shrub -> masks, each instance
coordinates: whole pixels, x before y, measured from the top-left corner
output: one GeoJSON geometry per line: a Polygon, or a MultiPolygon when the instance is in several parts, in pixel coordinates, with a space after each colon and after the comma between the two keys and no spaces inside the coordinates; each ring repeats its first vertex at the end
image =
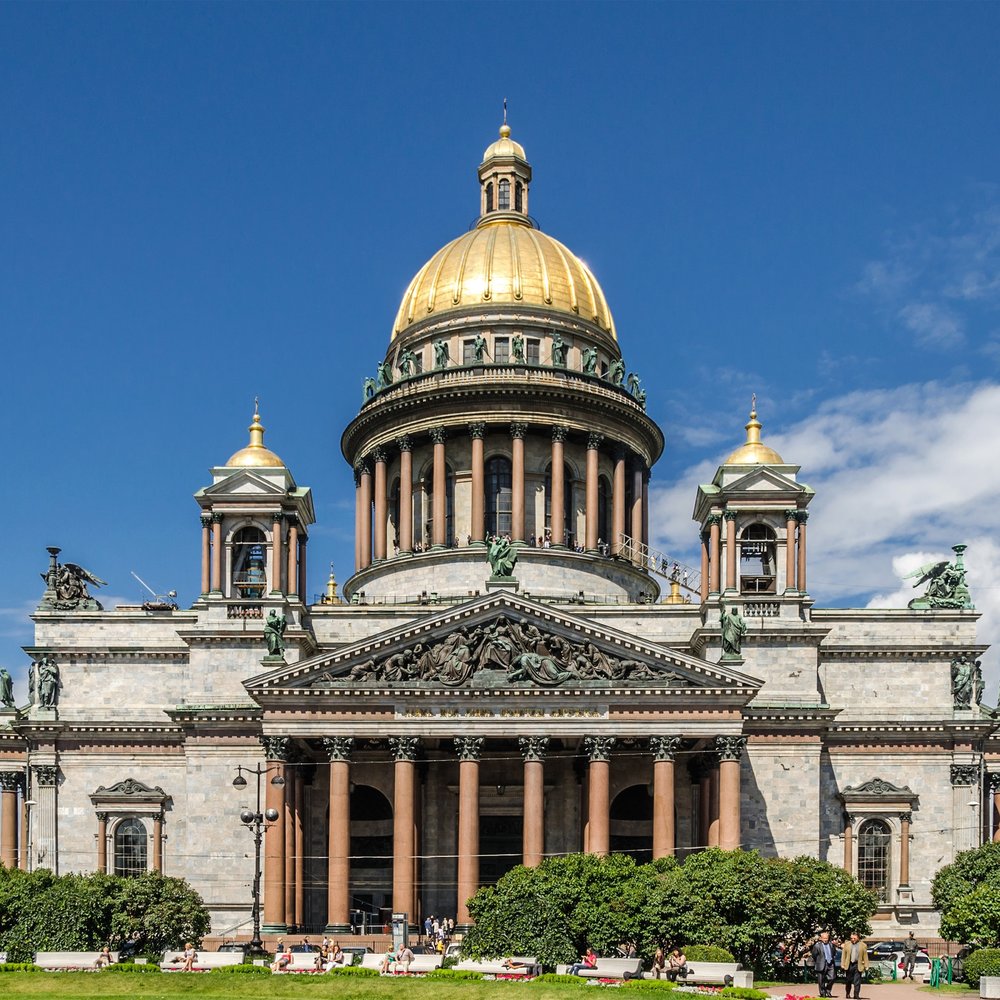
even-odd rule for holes
{"type": "Polygon", "coordinates": [[[433,970],[427,974],[427,978],[458,980],[479,980],[483,979],[483,973],[472,970],[442,969],[433,970]]]}
{"type": "Polygon", "coordinates": [[[380,975],[377,969],[366,968],[359,966],[348,966],[343,968],[335,968],[330,970],[326,975],[339,976],[368,977],[376,977],[380,975]]]}
{"type": "Polygon", "coordinates": [[[45,971],[38,966],[30,962],[9,962],[7,963],[0,963],[0,973],[9,972],[27,972],[29,973],[45,971]]]}
{"type": "Polygon", "coordinates": [[[729,998],[733,1000],[769,1000],[769,995],[764,991],[752,988],[738,987],[724,987],[721,992],[721,996],[729,998]]]}
{"type": "Polygon", "coordinates": [[[683,951],[689,962],[726,962],[731,963],[736,961],[733,954],[724,948],[712,945],[701,945],[695,944],[684,947],[683,951]]]}
{"type": "Polygon", "coordinates": [[[676,984],[670,980],[662,979],[645,980],[643,979],[629,979],[627,985],[631,988],[661,990],[671,990],[676,989],[676,984]]]}
{"type": "Polygon", "coordinates": [[[158,964],[147,964],[119,963],[107,966],[102,969],[102,973],[129,974],[137,974],[160,973],[161,971],[158,964]]]}
{"type": "Polygon", "coordinates": [[[239,964],[241,965],[224,966],[209,970],[211,975],[219,974],[222,975],[272,975],[270,968],[266,965],[261,966],[250,964],[239,964]]]}
{"type": "Polygon", "coordinates": [[[587,978],[570,975],[551,973],[544,973],[534,978],[531,982],[538,983],[558,983],[579,985],[587,985],[588,981],[587,978]]]}
{"type": "Polygon", "coordinates": [[[1000,975],[1000,949],[980,949],[971,953],[964,961],[964,977],[967,984],[974,988],[978,988],[981,976],[995,977],[1000,975]]]}

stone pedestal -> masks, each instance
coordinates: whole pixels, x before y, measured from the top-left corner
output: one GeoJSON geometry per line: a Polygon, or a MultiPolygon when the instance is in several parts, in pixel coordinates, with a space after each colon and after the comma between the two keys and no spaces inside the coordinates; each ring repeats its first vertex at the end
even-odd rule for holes
{"type": "Polygon", "coordinates": [[[485,584],[487,592],[503,592],[516,593],[519,588],[519,583],[517,579],[513,577],[490,577],[485,584]]]}
{"type": "Polygon", "coordinates": [[[28,717],[30,720],[47,721],[58,721],[58,713],[56,707],[44,707],[37,705],[32,705],[28,710],[28,717]]]}
{"type": "Polygon", "coordinates": [[[980,980],[979,996],[985,1000],[997,1000],[1000,996],[1000,977],[991,977],[983,976],[980,980]]]}

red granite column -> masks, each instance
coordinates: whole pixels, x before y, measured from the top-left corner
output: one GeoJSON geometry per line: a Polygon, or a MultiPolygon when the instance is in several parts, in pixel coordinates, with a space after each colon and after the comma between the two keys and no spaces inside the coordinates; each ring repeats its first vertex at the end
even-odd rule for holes
{"type": "Polygon", "coordinates": [[[588,852],[600,856],[606,856],[610,851],[610,758],[615,737],[598,736],[584,738],[584,749],[589,758],[588,777],[588,827],[589,835],[588,852]]]}
{"type": "Polygon", "coordinates": [[[284,933],[286,929],[285,898],[285,850],[284,827],[285,823],[284,784],[285,759],[289,749],[289,739],[284,737],[261,737],[264,748],[267,773],[265,779],[265,810],[275,810],[278,817],[264,832],[264,854],[263,891],[264,903],[263,930],[268,933],[284,933]],[[275,777],[282,778],[282,784],[276,786],[273,782],[275,777]]]}
{"type": "Polygon", "coordinates": [[[307,556],[307,550],[308,536],[300,532],[299,539],[298,582],[298,594],[301,601],[305,604],[309,603],[308,597],[307,556]]]}
{"type": "Polygon", "coordinates": [[[286,925],[291,930],[294,926],[295,876],[295,840],[294,797],[297,780],[296,768],[287,764],[285,769],[284,810],[284,902],[286,925]]]}
{"type": "Polygon", "coordinates": [[[719,811],[720,802],[719,797],[719,769],[717,760],[712,764],[708,777],[709,781],[708,796],[709,809],[708,842],[708,847],[718,847],[720,842],[719,835],[719,828],[720,824],[719,811]]]}
{"type": "Polygon", "coordinates": [[[843,868],[849,874],[853,874],[853,817],[849,814],[845,814],[844,819],[844,855],[843,868]]]}
{"type": "Polygon", "coordinates": [[[454,744],[460,760],[459,767],[458,861],[457,884],[457,924],[467,927],[471,921],[466,901],[479,889],[479,757],[483,741],[483,737],[455,737],[454,744]]]}
{"type": "Polygon", "coordinates": [[[680,736],[655,736],[650,738],[650,748],[654,754],[653,777],[653,838],[652,855],[654,859],[675,855],[675,755],[681,744],[680,736]]]}
{"type": "Polygon", "coordinates": [[[210,514],[201,514],[202,540],[201,581],[201,590],[202,596],[206,596],[211,590],[211,525],[212,519],[210,514]]]}
{"type": "Polygon", "coordinates": [[[417,737],[391,737],[390,744],[394,757],[393,850],[393,911],[407,913],[411,920],[417,917],[410,912],[413,897],[415,848],[414,835],[414,807],[416,762],[419,744],[417,737]]]}
{"type": "Polygon", "coordinates": [[[544,737],[521,737],[519,741],[524,762],[523,777],[524,785],[523,808],[523,865],[527,867],[536,867],[542,862],[544,854],[544,757],[550,738],[544,737]]]}
{"type": "Polygon", "coordinates": [[[724,514],[726,525],[726,593],[735,593],[737,589],[736,582],[737,552],[736,523],[737,512],[727,510],[724,514]]]}
{"type": "Polygon", "coordinates": [[[327,911],[327,933],[347,933],[350,927],[350,756],[354,742],[352,737],[334,737],[323,740],[330,761],[329,774],[328,906],[327,911]]]}
{"type": "Polygon", "coordinates": [[[294,854],[295,858],[294,879],[295,888],[294,905],[294,921],[295,927],[304,928],[304,777],[301,771],[295,784],[294,819],[295,824],[294,835],[294,854]]]}
{"type": "Polygon", "coordinates": [[[10,870],[17,866],[18,790],[22,779],[21,771],[0,771],[0,862],[10,870]]]}
{"type": "Polygon", "coordinates": [[[282,525],[285,515],[280,511],[275,511],[272,516],[272,575],[270,593],[276,596],[283,594],[282,584],[284,565],[282,534],[282,525]]]}
{"type": "Polygon", "coordinates": [[[699,847],[710,847],[711,805],[712,800],[711,787],[711,779],[712,767],[707,755],[702,754],[700,759],[699,770],[699,847]]]}
{"type": "Polygon", "coordinates": [[[287,550],[286,594],[291,597],[299,596],[296,592],[298,581],[298,522],[294,515],[288,515],[289,525],[288,533],[287,550]]]}
{"type": "Polygon", "coordinates": [[[211,517],[212,521],[212,560],[211,585],[213,594],[222,595],[222,563],[223,559],[222,526],[223,515],[219,513],[213,513],[211,517]]]}
{"type": "Polygon", "coordinates": [[[162,853],[163,839],[163,814],[159,813],[154,816],[153,823],[153,870],[162,873],[163,869],[162,853]]]}
{"type": "Polygon", "coordinates": [[[387,454],[383,448],[377,448],[373,450],[374,472],[374,545],[373,562],[380,562],[385,560],[387,552],[387,491],[386,472],[387,454]]]}
{"type": "Polygon", "coordinates": [[[806,578],[807,557],[806,544],[806,523],[809,515],[805,509],[797,511],[798,528],[798,592],[802,594],[808,594],[806,578]]]}
{"type": "Polygon", "coordinates": [[[710,536],[710,595],[719,595],[721,588],[720,530],[721,515],[714,511],[707,519],[710,536]]]}
{"type": "Polygon", "coordinates": [[[430,432],[433,448],[432,544],[433,548],[444,548],[447,543],[447,500],[446,438],[445,427],[435,427],[430,432]]]}
{"type": "Polygon", "coordinates": [[[796,517],[797,511],[793,509],[785,510],[786,526],[786,576],[785,593],[792,593],[796,592],[796,546],[795,542],[797,521],[796,517]]]}
{"type": "Polygon", "coordinates": [[[624,447],[620,445],[615,449],[613,472],[612,523],[611,553],[616,556],[620,553],[622,545],[622,537],[625,532],[625,474],[626,452],[624,447]]]}
{"type": "Polygon", "coordinates": [[[355,464],[354,469],[355,493],[355,561],[354,565],[356,571],[362,568],[362,506],[361,483],[361,462],[355,464]]]}
{"type": "Polygon", "coordinates": [[[700,597],[702,603],[707,602],[709,593],[709,580],[710,574],[709,551],[709,532],[703,529],[700,536],[702,541],[701,555],[700,597]]]}
{"type": "Polygon", "coordinates": [[[525,478],[524,455],[524,439],[527,432],[527,423],[511,423],[512,451],[512,527],[513,541],[526,541],[525,528],[525,478]]]}
{"type": "Polygon", "coordinates": [[[412,504],[413,490],[412,461],[412,443],[410,438],[405,435],[398,438],[396,442],[400,450],[400,489],[399,524],[397,528],[401,553],[413,553],[413,508],[412,504]]]}
{"type": "Polygon", "coordinates": [[[900,887],[908,887],[910,883],[909,876],[910,836],[910,829],[912,817],[910,812],[900,814],[901,839],[900,844],[900,856],[899,883],[900,887]]]}
{"type": "Polygon", "coordinates": [[[473,542],[485,542],[485,515],[484,448],[485,422],[469,423],[471,443],[471,535],[473,542]]]}
{"type": "Polygon", "coordinates": [[[108,828],[108,814],[100,811],[97,815],[98,822],[97,841],[97,871],[101,873],[107,873],[107,850],[108,828]]]}
{"type": "Polygon", "coordinates": [[[990,789],[993,795],[992,842],[1000,842],[1000,773],[990,773],[990,789]]]}
{"type": "Polygon", "coordinates": [[[566,427],[557,426],[552,428],[550,491],[549,503],[550,509],[550,536],[552,546],[563,546],[565,542],[565,514],[564,443],[569,432],[566,427]]]}
{"type": "Polygon", "coordinates": [[[371,565],[372,557],[372,468],[370,460],[366,458],[360,462],[360,529],[359,533],[360,547],[360,568],[364,569],[371,565]]]}
{"type": "Polygon", "coordinates": [[[603,435],[596,433],[590,433],[588,437],[586,460],[586,512],[585,516],[586,530],[585,547],[587,552],[597,553],[598,549],[599,533],[599,452],[600,446],[603,441],[603,435]]]}
{"type": "Polygon", "coordinates": [[[737,850],[741,844],[740,775],[740,763],[746,744],[746,738],[742,736],[720,736],[715,739],[719,757],[719,846],[724,850],[737,850]]]}
{"type": "Polygon", "coordinates": [[[646,467],[643,475],[642,498],[642,536],[641,540],[644,545],[648,546],[650,542],[649,523],[650,517],[649,492],[650,470],[646,467]]]}
{"type": "Polygon", "coordinates": [[[642,507],[643,485],[643,466],[641,460],[637,456],[634,461],[632,473],[633,484],[632,489],[632,504],[630,514],[630,533],[633,543],[633,563],[640,566],[643,560],[641,552],[643,513],[642,507]]]}

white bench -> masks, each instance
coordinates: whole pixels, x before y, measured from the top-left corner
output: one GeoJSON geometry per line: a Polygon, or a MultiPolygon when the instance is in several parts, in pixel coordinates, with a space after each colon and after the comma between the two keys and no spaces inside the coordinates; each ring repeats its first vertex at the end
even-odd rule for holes
{"type": "Polygon", "coordinates": [[[518,968],[508,968],[504,966],[505,959],[496,958],[492,959],[473,960],[469,959],[460,961],[453,967],[457,970],[479,972],[486,975],[532,976],[538,974],[539,964],[537,957],[531,956],[511,956],[511,962],[519,966],[518,968]]]}
{"type": "Polygon", "coordinates": [[[678,982],[682,984],[703,983],[752,988],[753,982],[753,974],[742,970],[738,963],[690,961],[687,964],[687,976],[678,976],[678,982]]]}
{"type": "MultiPolygon", "coordinates": [[[[642,961],[637,958],[597,958],[597,965],[592,968],[581,969],[578,975],[584,978],[597,978],[620,979],[642,978],[642,961]]],[[[557,965],[557,974],[569,974],[570,965],[557,965]]]]}
{"type": "MultiPolygon", "coordinates": [[[[199,951],[193,965],[193,972],[205,972],[215,968],[219,968],[243,964],[243,954],[237,951],[219,952],[205,952],[199,951]]],[[[165,972],[176,972],[183,971],[184,964],[183,949],[166,951],[160,965],[161,970],[165,972]]]]}
{"type": "MultiPolygon", "coordinates": [[[[64,952],[36,952],[34,964],[47,971],[68,971],[93,970],[97,968],[98,959],[102,957],[101,952],[79,952],[68,951],[64,952]]],[[[112,962],[118,962],[118,952],[111,952],[112,962]]]]}
{"type": "MultiPolygon", "coordinates": [[[[417,954],[409,966],[409,973],[425,974],[441,967],[443,959],[442,955],[429,955],[417,954]]],[[[379,971],[386,954],[366,953],[363,957],[361,967],[379,971]]],[[[403,972],[398,967],[399,963],[390,963],[390,974],[395,974],[403,972]]]]}
{"type": "MultiPolygon", "coordinates": [[[[277,971],[292,973],[322,973],[328,970],[325,964],[317,967],[316,961],[319,956],[319,950],[309,952],[290,952],[290,964],[277,971]]],[[[351,965],[354,957],[353,953],[345,953],[343,962],[334,967],[341,968],[351,965]]]]}

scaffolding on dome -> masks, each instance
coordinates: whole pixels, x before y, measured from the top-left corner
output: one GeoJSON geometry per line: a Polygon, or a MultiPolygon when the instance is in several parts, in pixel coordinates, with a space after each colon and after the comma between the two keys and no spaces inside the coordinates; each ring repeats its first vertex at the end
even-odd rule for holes
{"type": "Polygon", "coordinates": [[[619,547],[618,558],[631,562],[632,564],[679,586],[695,604],[700,602],[701,575],[699,571],[671,558],[668,554],[637,541],[623,532],[619,537],[619,547]]]}

